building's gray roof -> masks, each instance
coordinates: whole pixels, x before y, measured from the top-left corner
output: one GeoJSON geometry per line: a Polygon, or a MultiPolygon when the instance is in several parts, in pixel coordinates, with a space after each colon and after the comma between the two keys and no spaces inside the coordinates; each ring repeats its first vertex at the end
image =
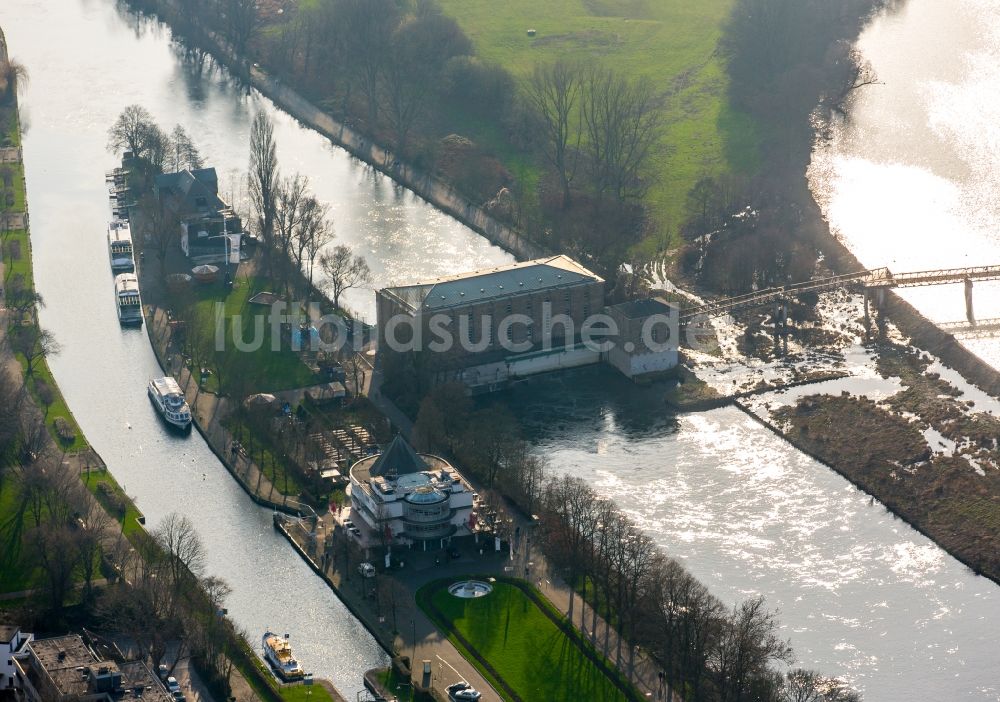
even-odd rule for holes
{"type": "Polygon", "coordinates": [[[619,311],[625,319],[642,319],[656,314],[669,315],[674,308],[669,304],[663,300],[658,298],[645,298],[613,305],[610,309],[619,311]]]}
{"type": "Polygon", "coordinates": [[[397,435],[386,450],[377,457],[369,472],[370,476],[386,476],[392,474],[398,476],[428,470],[428,465],[401,436],[397,435]]]}
{"type": "Polygon", "coordinates": [[[549,257],[425,281],[411,285],[388,288],[381,291],[396,298],[413,311],[442,309],[529,292],[552,289],[589,282],[604,282],[601,278],[567,256],[558,255],[549,257]]]}
{"type": "Polygon", "coordinates": [[[165,194],[185,202],[188,209],[202,209],[217,211],[226,207],[226,203],[218,197],[218,181],[216,172],[214,168],[204,168],[157,175],[154,180],[155,186],[161,197],[165,194]],[[196,206],[197,198],[205,198],[205,206],[196,206]]]}
{"type": "Polygon", "coordinates": [[[5,625],[0,625],[0,643],[8,643],[13,640],[19,630],[19,626],[5,625]]]}

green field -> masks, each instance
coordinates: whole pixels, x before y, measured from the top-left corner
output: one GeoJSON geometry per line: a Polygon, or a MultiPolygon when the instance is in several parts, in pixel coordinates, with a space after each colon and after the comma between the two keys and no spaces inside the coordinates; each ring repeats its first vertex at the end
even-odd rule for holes
{"type": "MultiPolygon", "coordinates": [[[[281,343],[278,351],[272,351],[272,335],[270,321],[265,317],[263,328],[263,343],[258,350],[244,352],[234,351],[228,360],[239,368],[234,372],[246,373],[252,380],[251,392],[267,392],[308,386],[314,382],[314,375],[302,361],[298,354],[290,349],[288,343],[281,343]]],[[[224,312],[226,320],[226,346],[232,348],[232,326],[234,317],[240,314],[244,341],[248,343],[253,339],[254,329],[253,315],[268,315],[268,308],[249,304],[248,300],[258,292],[271,289],[267,280],[259,277],[238,277],[234,282],[233,290],[227,293],[220,285],[200,290],[196,317],[202,328],[201,333],[205,338],[214,340],[215,319],[214,312],[216,303],[221,301],[225,303],[224,312]]],[[[216,390],[211,380],[207,389],[216,390]]]]}
{"type": "Polygon", "coordinates": [[[593,60],[632,76],[644,76],[652,80],[664,96],[666,127],[651,170],[656,180],[647,198],[662,227],[673,233],[682,221],[687,193],[700,176],[751,172],[757,165],[758,134],[751,118],[730,108],[727,98],[728,79],[718,44],[734,0],[549,0],[512,0],[502,3],[479,0],[439,0],[446,12],[457,20],[475,44],[482,59],[499,63],[520,78],[530,74],[535,64],[561,59],[593,60]],[[529,28],[538,32],[534,38],[526,36],[529,28]]]}
{"type": "MultiPolygon", "coordinates": [[[[524,700],[545,700],[551,702],[575,702],[579,700],[607,701],[628,699],[598,667],[585,655],[581,646],[586,644],[571,639],[527,596],[515,585],[503,582],[495,582],[493,592],[485,597],[470,600],[453,597],[440,582],[423,587],[418,594],[418,603],[433,618],[446,620],[437,622],[447,631],[457,631],[479,655],[490,663],[498,675],[524,700]],[[435,607],[440,616],[434,614],[435,607]]],[[[495,677],[483,668],[452,633],[449,637],[487,678],[495,681],[495,677]]]]}

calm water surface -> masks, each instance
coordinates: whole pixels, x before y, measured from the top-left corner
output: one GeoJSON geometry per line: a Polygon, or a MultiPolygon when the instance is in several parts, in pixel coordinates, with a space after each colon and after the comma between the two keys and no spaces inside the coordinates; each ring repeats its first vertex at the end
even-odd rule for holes
{"type": "MultiPolygon", "coordinates": [[[[271,528],[270,514],[252,504],[196,434],[181,440],[163,430],[145,395],[146,381],[159,372],[144,331],[121,332],[115,317],[105,238],[109,213],[103,173],[116,164],[105,148],[107,128],[126,104],[141,103],[168,129],[180,122],[201,146],[207,162],[217,168],[224,189],[230,189],[235,169],[246,169],[248,127],[256,109],[265,109],[274,117],[282,169],[307,174],[316,193],[331,205],[339,238],[366,255],[378,284],[408,280],[411,273],[442,274],[511,259],[506,254],[355,161],[316,134],[303,128],[256,94],[246,98],[221,71],[186,64],[162,25],[127,18],[107,0],[2,0],[0,18],[12,54],[29,67],[32,81],[21,102],[27,130],[24,142],[37,285],[47,302],[41,322],[56,333],[65,351],[52,361],[53,372],[86,434],[154,526],[167,512],[178,511],[193,520],[207,547],[209,572],[227,579],[234,589],[227,608],[256,647],[266,627],[292,633],[294,650],[307,669],[330,679],[352,699],[361,686],[361,672],[386,660],[383,651],[328,589],[271,528]]],[[[372,315],[372,292],[355,290],[348,302],[362,313],[372,315]]]]}
{"type": "MultiPolygon", "coordinates": [[[[115,322],[103,240],[107,211],[101,172],[114,164],[104,149],[106,128],[125,104],[140,101],[167,127],[179,121],[196,139],[225,184],[235,169],[245,169],[249,121],[258,106],[274,115],[282,169],[307,173],[317,193],[332,205],[339,238],[365,252],[380,285],[510,260],[507,256],[297,125],[258,96],[243,97],[222,73],[186,64],[161,26],[122,18],[106,0],[3,0],[0,16],[14,54],[30,67],[33,81],[22,103],[30,129],[25,141],[38,284],[49,303],[41,317],[66,346],[52,366],[85,431],[153,522],[173,509],[192,517],[207,542],[212,570],[235,585],[229,610],[253,637],[269,625],[289,630],[306,665],[352,694],[358,687],[358,671],[383,659],[373,641],[270,528],[269,514],[251,505],[196,435],[182,442],[163,432],[141,390],[157,368],[143,333],[122,333],[115,322]]],[[[582,475],[616,500],[727,603],[761,591],[777,608],[802,664],[848,677],[861,687],[869,700],[996,699],[1000,654],[992,636],[1000,611],[997,587],[972,574],[833,473],[798,453],[733,409],[675,418],[666,412],[658,389],[641,392],[610,373],[585,371],[524,383],[504,397],[526,417],[532,439],[554,468],[582,475]]],[[[839,151],[815,170],[834,201],[839,151]]],[[[911,25],[929,35],[958,14],[941,9],[942,18],[918,16],[911,25]]],[[[891,218],[896,232],[911,232],[922,219],[904,207],[891,218]]],[[[352,306],[371,317],[372,293],[363,290],[350,296],[352,306]]],[[[847,165],[872,146],[856,141],[858,153],[844,152],[847,165]]],[[[985,36],[979,23],[967,22],[970,40],[985,36]]],[[[871,30],[890,34],[900,14],[871,30]]],[[[958,291],[954,319],[962,316],[958,291]]]]}
{"type": "MultiPolygon", "coordinates": [[[[816,149],[810,174],[812,188],[834,230],[867,267],[884,266],[901,271],[1000,264],[1000,4],[991,0],[908,0],[870,25],[858,44],[884,83],[860,90],[847,122],[837,126],[832,142],[816,149]]],[[[928,317],[941,322],[965,319],[963,290],[960,285],[904,290],[903,295],[928,317]]],[[[976,283],[975,306],[978,319],[1000,318],[1000,283],[976,283]]],[[[1000,364],[1000,342],[993,340],[966,341],[970,349],[994,365],[1000,364]]]]}
{"type": "Polygon", "coordinates": [[[610,370],[589,369],[525,382],[504,395],[504,401],[524,415],[537,450],[553,467],[584,477],[602,493],[615,499],[667,552],[681,560],[727,605],[760,592],[779,610],[784,635],[791,640],[800,665],[849,678],[871,701],[1000,700],[1000,652],[994,628],[1000,619],[1000,589],[970,571],[833,472],[799,452],[734,408],[674,417],[665,411],[661,388],[639,390],[610,370]]]}

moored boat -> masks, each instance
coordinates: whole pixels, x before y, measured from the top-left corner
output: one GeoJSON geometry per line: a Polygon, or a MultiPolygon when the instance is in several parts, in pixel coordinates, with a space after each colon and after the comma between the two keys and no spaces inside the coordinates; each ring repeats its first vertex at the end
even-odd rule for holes
{"type": "Polygon", "coordinates": [[[150,380],[148,387],[148,393],[153,403],[165,421],[177,428],[185,431],[190,429],[192,420],[190,408],[176,380],[172,377],[168,376],[150,380]]]}
{"type": "Polygon", "coordinates": [[[142,308],[137,277],[134,273],[123,273],[115,276],[115,297],[119,321],[122,326],[138,326],[143,324],[142,308]]]}
{"type": "Polygon", "coordinates": [[[264,657],[279,678],[284,681],[301,680],[305,675],[301,666],[292,654],[289,638],[287,634],[283,637],[275,633],[268,631],[262,636],[262,646],[264,657]]]}
{"type": "Polygon", "coordinates": [[[133,248],[129,222],[118,219],[110,221],[108,232],[108,240],[110,264],[113,272],[133,272],[135,268],[133,248]]]}

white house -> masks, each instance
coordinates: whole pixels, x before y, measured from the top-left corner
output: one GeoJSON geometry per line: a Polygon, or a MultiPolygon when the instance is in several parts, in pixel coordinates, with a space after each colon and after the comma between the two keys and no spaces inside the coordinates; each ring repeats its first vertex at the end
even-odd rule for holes
{"type": "Polygon", "coordinates": [[[0,690],[16,687],[16,672],[18,668],[14,658],[24,653],[28,643],[34,639],[33,634],[21,632],[19,627],[15,625],[0,625],[0,690]]]}
{"type": "Polygon", "coordinates": [[[376,543],[418,546],[424,550],[444,547],[453,536],[471,534],[470,527],[473,523],[473,491],[457,470],[442,458],[428,454],[418,454],[402,437],[397,436],[383,453],[360,460],[350,468],[352,514],[355,524],[366,527],[374,536],[376,543]]]}

